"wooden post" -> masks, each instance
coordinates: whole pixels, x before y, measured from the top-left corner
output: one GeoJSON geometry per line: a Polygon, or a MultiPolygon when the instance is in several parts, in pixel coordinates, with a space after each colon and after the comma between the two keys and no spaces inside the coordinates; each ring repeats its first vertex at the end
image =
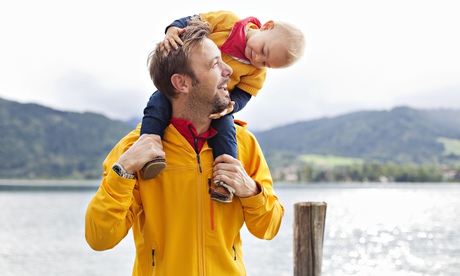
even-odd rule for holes
{"type": "Polygon", "coordinates": [[[321,276],[323,246],[326,214],[327,204],[324,202],[302,202],[294,204],[294,247],[294,276],[321,276]]]}

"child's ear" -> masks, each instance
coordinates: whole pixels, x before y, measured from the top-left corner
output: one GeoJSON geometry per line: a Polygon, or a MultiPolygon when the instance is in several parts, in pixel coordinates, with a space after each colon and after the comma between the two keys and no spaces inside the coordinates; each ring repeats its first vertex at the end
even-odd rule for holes
{"type": "Polygon", "coordinates": [[[189,83],[188,81],[188,77],[185,76],[181,74],[175,74],[171,77],[171,81],[172,85],[178,92],[183,93],[188,93],[189,91],[188,87],[189,83]]]}
{"type": "Polygon", "coordinates": [[[273,29],[275,24],[273,20],[270,20],[266,22],[266,24],[265,22],[261,28],[261,30],[268,30],[273,29]]]}

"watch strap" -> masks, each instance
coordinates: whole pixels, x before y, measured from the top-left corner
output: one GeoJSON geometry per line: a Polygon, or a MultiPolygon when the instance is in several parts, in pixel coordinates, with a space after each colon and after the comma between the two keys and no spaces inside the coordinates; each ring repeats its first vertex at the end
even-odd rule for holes
{"type": "Polygon", "coordinates": [[[112,167],[112,168],[120,177],[130,179],[135,179],[135,176],[136,175],[127,173],[124,169],[119,163],[115,163],[112,167]]]}

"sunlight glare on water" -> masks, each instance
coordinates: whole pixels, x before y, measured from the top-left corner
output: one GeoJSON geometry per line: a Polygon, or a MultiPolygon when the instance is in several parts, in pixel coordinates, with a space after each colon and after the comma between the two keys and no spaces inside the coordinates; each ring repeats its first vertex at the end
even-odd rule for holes
{"type": "Polygon", "coordinates": [[[447,265],[445,260],[438,258],[444,243],[441,237],[437,237],[432,233],[432,229],[424,225],[436,225],[436,221],[442,221],[444,216],[450,217],[453,210],[451,206],[443,204],[443,199],[436,194],[425,193],[420,195],[416,191],[408,189],[402,192],[397,189],[358,189],[346,197],[339,197],[328,205],[330,217],[326,235],[339,244],[333,244],[325,238],[326,248],[331,245],[334,249],[330,260],[324,260],[326,266],[335,262],[344,263],[343,269],[333,275],[376,275],[376,271],[384,275],[422,275],[413,270],[417,266],[421,272],[429,268],[429,270],[439,272],[447,265]],[[430,258],[420,257],[418,248],[424,248],[429,251],[430,258]],[[433,210],[441,210],[445,211],[433,213],[433,210]],[[349,256],[345,261],[342,256],[349,256]]]}
{"type": "MultiPolygon", "coordinates": [[[[286,211],[278,235],[272,240],[260,240],[252,236],[244,226],[241,233],[243,241],[244,258],[249,276],[293,276],[293,232],[294,204],[301,202],[326,202],[327,208],[322,263],[322,276],[356,275],[361,276],[416,276],[437,275],[441,276],[460,275],[460,194],[460,185],[390,184],[380,185],[348,184],[276,186],[275,190],[286,211]]],[[[0,219],[2,227],[0,234],[0,276],[30,275],[110,275],[116,276],[130,275],[135,253],[131,234],[113,249],[97,253],[89,247],[84,238],[84,217],[87,205],[95,191],[77,192],[0,192],[0,219]]]]}

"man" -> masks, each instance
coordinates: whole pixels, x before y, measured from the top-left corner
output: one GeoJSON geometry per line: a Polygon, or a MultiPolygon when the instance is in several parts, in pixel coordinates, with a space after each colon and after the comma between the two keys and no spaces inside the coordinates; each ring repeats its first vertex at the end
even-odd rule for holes
{"type": "Polygon", "coordinates": [[[86,214],[85,236],[88,243],[94,250],[106,250],[114,247],[125,237],[131,228],[135,240],[136,254],[132,275],[246,275],[243,259],[242,243],[239,231],[244,224],[253,235],[261,239],[272,239],[278,232],[285,211],[274,192],[269,169],[258,144],[253,135],[245,129],[245,124],[237,125],[239,159],[224,155],[213,163],[212,151],[205,140],[216,134],[210,126],[209,114],[215,113],[228,107],[230,99],[226,88],[232,69],[222,61],[219,49],[209,38],[209,26],[199,20],[190,25],[182,36],[184,45],[168,53],[158,45],[154,53],[150,56],[150,73],[156,87],[170,99],[172,107],[172,118],[163,138],[163,149],[168,158],[168,167],[154,179],[144,180],[139,177],[139,172],[145,163],[158,155],[152,141],[144,135],[139,137],[140,126],[123,138],[112,150],[103,163],[104,172],[101,186],[89,204],[86,214]],[[210,191],[214,188],[211,179],[221,179],[235,190],[235,199],[229,204],[218,203],[210,199],[210,191]]]}

